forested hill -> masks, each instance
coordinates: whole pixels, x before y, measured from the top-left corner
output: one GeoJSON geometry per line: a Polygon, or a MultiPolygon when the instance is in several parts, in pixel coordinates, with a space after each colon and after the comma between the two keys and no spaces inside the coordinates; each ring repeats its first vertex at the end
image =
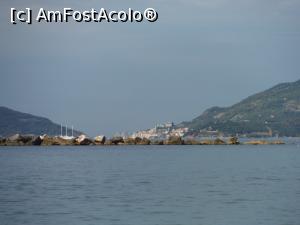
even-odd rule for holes
{"type": "MultiPolygon", "coordinates": [[[[53,136],[60,134],[61,127],[57,124],[46,118],[40,117],[25,113],[20,112],[10,109],[6,107],[0,107],[0,136],[6,137],[7,136],[19,133],[20,134],[26,134],[41,135],[45,134],[53,136]]],[[[78,135],[82,133],[78,131],[74,131],[74,135],[78,135]]],[[[71,135],[71,131],[72,130],[68,129],[68,134],[71,135]]]]}
{"type": "Polygon", "coordinates": [[[225,133],[226,134],[247,134],[272,131],[273,135],[278,134],[281,136],[300,136],[300,79],[299,81],[288,83],[283,83],[275,86],[263,92],[253,95],[230,107],[213,107],[205,111],[203,114],[189,122],[184,122],[178,125],[189,127],[195,134],[201,130],[217,130],[225,133]]]}

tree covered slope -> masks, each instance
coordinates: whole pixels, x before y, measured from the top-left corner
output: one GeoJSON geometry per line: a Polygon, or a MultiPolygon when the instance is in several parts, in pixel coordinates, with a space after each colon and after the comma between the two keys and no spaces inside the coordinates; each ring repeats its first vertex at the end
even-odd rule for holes
{"type": "MultiPolygon", "coordinates": [[[[4,136],[3,137],[19,133],[20,134],[26,134],[41,135],[45,134],[52,135],[60,135],[60,131],[61,129],[60,125],[54,123],[46,118],[40,117],[25,113],[20,112],[4,107],[0,107],[0,136],[4,136]]],[[[78,135],[82,132],[74,131],[74,135],[78,135]]],[[[71,135],[71,130],[68,130],[68,134],[71,135]]]]}
{"type": "Polygon", "coordinates": [[[201,115],[191,121],[181,123],[180,126],[188,126],[192,131],[197,133],[201,130],[217,130],[227,134],[248,134],[260,132],[266,132],[271,130],[273,134],[278,134],[281,136],[300,136],[300,80],[290,83],[283,83],[278,85],[263,92],[253,95],[238,103],[230,107],[213,107],[207,110],[201,115]]]}

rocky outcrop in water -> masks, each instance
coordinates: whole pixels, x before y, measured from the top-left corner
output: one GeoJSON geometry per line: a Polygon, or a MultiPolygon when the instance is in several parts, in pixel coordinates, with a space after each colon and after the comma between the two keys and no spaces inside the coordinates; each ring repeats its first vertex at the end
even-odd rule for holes
{"type": "Polygon", "coordinates": [[[153,140],[149,143],[152,145],[164,145],[164,141],[162,140],[153,140]]]}
{"type": "Polygon", "coordinates": [[[136,145],[136,138],[125,138],[124,140],[124,144],[127,145],[136,145]]]}
{"type": "Polygon", "coordinates": [[[187,145],[199,145],[202,143],[198,140],[194,139],[186,139],[185,141],[184,139],[184,144],[187,145]]]}
{"type": "Polygon", "coordinates": [[[40,136],[36,136],[38,137],[34,137],[32,141],[32,145],[37,146],[41,145],[43,141],[42,137],[40,136]]]}
{"type": "Polygon", "coordinates": [[[150,145],[151,141],[149,139],[145,138],[136,138],[136,144],[139,145],[150,145]]]}
{"type": "Polygon", "coordinates": [[[104,144],[106,140],[106,137],[102,135],[100,136],[96,136],[94,139],[95,144],[100,145],[104,144]]]}
{"type": "Polygon", "coordinates": [[[242,144],[251,145],[277,145],[284,144],[284,142],[279,140],[268,141],[264,140],[253,140],[245,142],[242,144]]]}
{"type": "Polygon", "coordinates": [[[85,135],[80,135],[79,137],[75,138],[75,144],[78,145],[93,145],[94,143],[92,140],[85,135]]]}
{"type": "Polygon", "coordinates": [[[227,143],[230,145],[236,145],[240,144],[238,138],[236,137],[233,137],[229,138],[229,139],[227,143]]]}
{"type": "Polygon", "coordinates": [[[42,140],[41,145],[46,146],[61,146],[74,145],[75,143],[74,144],[74,139],[66,139],[59,137],[52,137],[45,135],[44,136],[40,136],[40,137],[42,140]]]}
{"type": "Polygon", "coordinates": [[[213,144],[216,145],[225,145],[226,143],[226,142],[218,138],[216,139],[215,139],[213,144]]]}
{"type": "Polygon", "coordinates": [[[177,137],[173,136],[174,137],[169,137],[168,139],[164,141],[164,145],[183,145],[184,143],[184,142],[181,137],[177,137]]]}
{"type": "Polygon", "coordinates": [[[6,145],[11,146],[17,146],[28,145],[32,145],[32,142],[34,138],[34,136],[30,135],[24,135],[16,134],[12,136],[11,136],[6,139],[5,140],[6,145]]]}
{"type": "Polygon", "coordinates": [[[117,145],[124,144],[124,141],[123,137],[114,137],[110,139],[106,142],[105,143],[105,144],[110,145],[117,145]]]}

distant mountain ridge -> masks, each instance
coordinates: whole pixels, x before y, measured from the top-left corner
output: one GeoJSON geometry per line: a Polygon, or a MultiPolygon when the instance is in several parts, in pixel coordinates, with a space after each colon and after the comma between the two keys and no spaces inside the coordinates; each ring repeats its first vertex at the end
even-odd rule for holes
{"type": "Polygon", "coordinates": [[[229,107],[212,107],[196,118],[191,121],[179,124],[180,127],[189,127],[192,133],[196,134],[202,131],[209,130],[217,130],[226,134],[234,135],[237,134],[248,134],[269,133],[273,135],[288,136],[300,136],[300,80],[295,82],[283,83],[275,86],[267,90],[249,97],[240,102],[229,107]]]}
{"type": "MultiPolygon", "coordinates": [[[[19,133],[20,134],[24,134],[41,135],[46,134],[52,136],[56,135],[60,135],[61,126],[57,124],[46,118],[32,115],[27,113],[24,113],[13,110],[6,107],[0,107],[0,136],[4,137],[19,133]]],[[[74,135],[77,136],[83,133],[82,132],[74,130],[74,135]]],[[[71,129],[68,129],[68,134],[71,135],[71,129]]],[[[65,128],[64,131],[65,133],[65,128]]]]}

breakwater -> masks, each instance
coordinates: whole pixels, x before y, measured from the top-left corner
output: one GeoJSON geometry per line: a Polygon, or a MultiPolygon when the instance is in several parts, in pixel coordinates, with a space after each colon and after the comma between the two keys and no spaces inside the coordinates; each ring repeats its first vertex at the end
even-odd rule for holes
{"type": "Polygon", "coordinates": [[[238,138],[236,137],[209,139],[197,140],[199,139],[184,139],[180,137],[170,137],[166,139],[162,140],[148,140],[150,139],[135,137],[137,138],[129,138],[119,137],[107,138],[104,136],[98,136],[94,138],[90,138],[84,135],[80,135],[79,137],[67,138],[56,136],[53,137],[45,135],[41,136],[23,135],[17,134],[10,137],[0,139],[0,146],[73,146],[106,145],[106,146],[113,145],[237,145],[241,144],[254,145],[279,144],[284,144],[284,142],[280,140],[274,140],[270,141],[264,140],[252,140],[245,142],[240,142],[238,138]]]}

